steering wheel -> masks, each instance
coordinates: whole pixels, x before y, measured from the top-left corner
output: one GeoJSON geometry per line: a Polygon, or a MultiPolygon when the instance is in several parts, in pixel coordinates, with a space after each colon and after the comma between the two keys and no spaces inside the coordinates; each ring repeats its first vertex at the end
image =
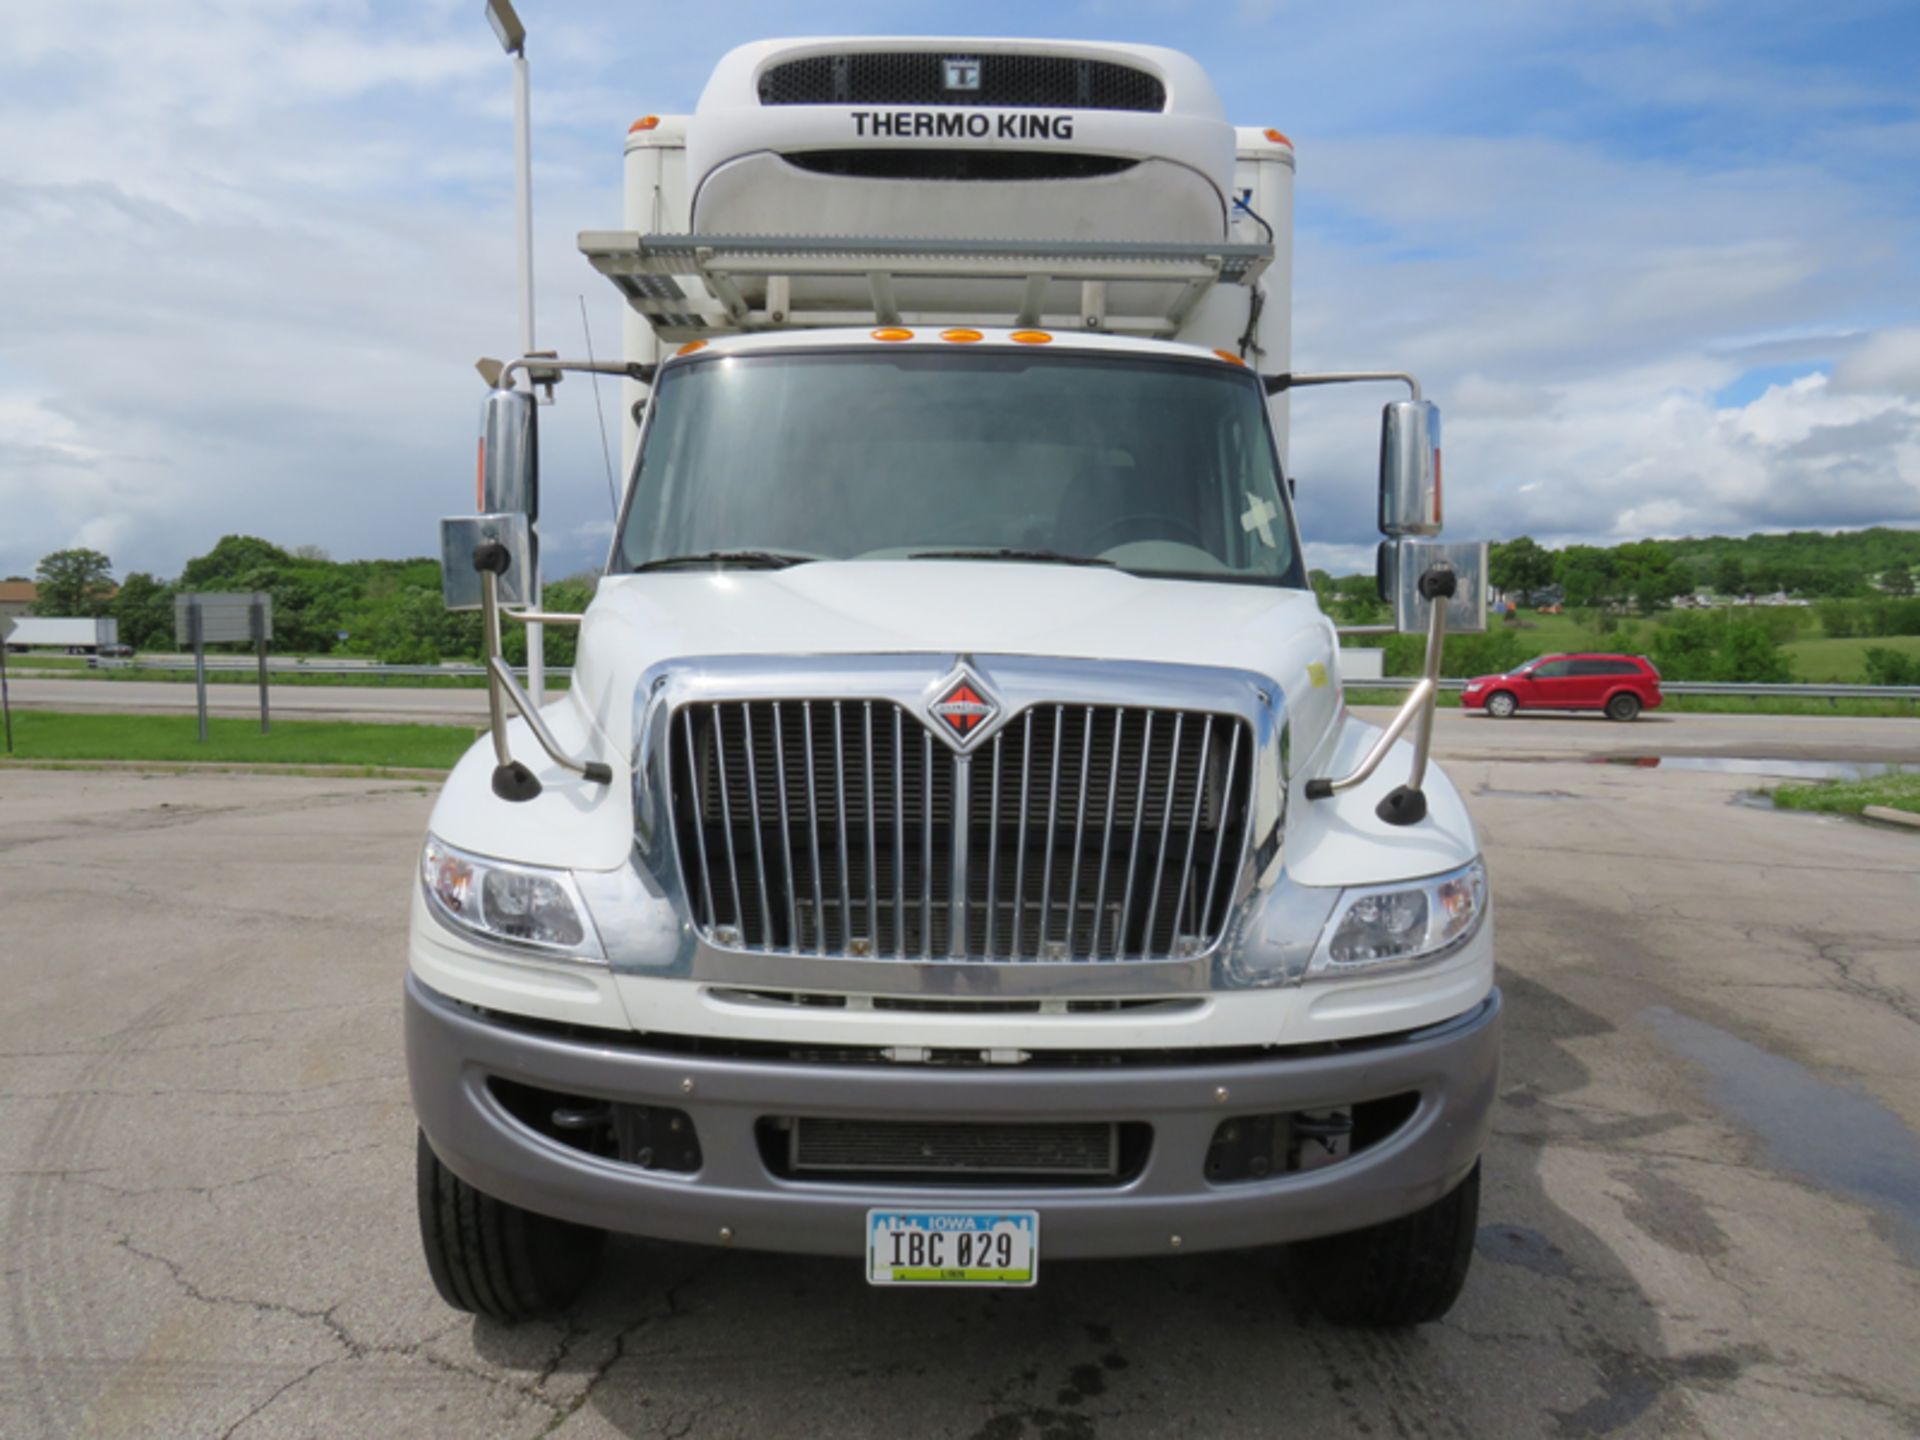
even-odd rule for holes
{"type": "MultiPolygon", "coordinates": [[[[1097,554],[1111,547],[1117,541],[1108,541],[1109,532],[1117,531],[1127,526],[1148,522],[1175,527],[1190,537],[1196,549],[1207,550],[1204,536],[1196,525],[1180,517],[1160,512],[1132,512],[1107,521],[1090,536],[1088,546],[1090,552],[1097,554]]],[[[1146,538],[1168,538],[1157,534],[1146,538]]]]}

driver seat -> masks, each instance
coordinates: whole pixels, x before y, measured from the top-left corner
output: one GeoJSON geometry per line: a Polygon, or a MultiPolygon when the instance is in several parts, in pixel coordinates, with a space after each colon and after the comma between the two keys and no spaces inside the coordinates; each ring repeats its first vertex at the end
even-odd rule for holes
{"type": "MultiPolygon", "coordinates": [[[[1079,463],[1078,471],[1062,495],[1058,527],[1060,548],[1070,553],[1091,555],[1131,540],[1161,538],[1149,521],[1118,529],[1113,523],[1126,516],[1163,515],[1179,520],[1186,507],[1178,490],[1144,471],[1126,451],[1090,451],[1079,463]]],[[[1167,527],[1163,538],[1185,540],[1189,534],[1178,524],[1167,527]]]]}

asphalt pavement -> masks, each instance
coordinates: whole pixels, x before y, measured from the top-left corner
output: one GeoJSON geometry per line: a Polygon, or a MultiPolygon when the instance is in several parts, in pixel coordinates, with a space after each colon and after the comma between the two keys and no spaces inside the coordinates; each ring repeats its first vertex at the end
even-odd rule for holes
{"type": "Polygon", "coordinates": [[[0,1177],[7,1189],[0,1436],[933,1436],[975,1440],[1121,1440],[1149,1436],[1914,1436],[1920,1414],[1920,836],[1743,804],[1751,775],[1584,762],[1593,753],[1866,751],[1920,761],[1914,724],[1880,721],[1473,722],[1444,717],[1440,745],[1481,824],[1499,911],[1498,949],[1510,1020],[1474,1271],[1447,1321],[1396,1336],[1339,1331],[1302,1315],[1288,1297],[1281,1253],[1045,1265],[1036,1291],[965,1294],[871,1291],[854,1263],[614,1242],[588,1298],[562,1322],[505,1328],[448,1311],[428,1283],[415,1232],[412,1145],[398,1024],[404,914],[431,786],[333,779],[0,770],[0,1177]]]}

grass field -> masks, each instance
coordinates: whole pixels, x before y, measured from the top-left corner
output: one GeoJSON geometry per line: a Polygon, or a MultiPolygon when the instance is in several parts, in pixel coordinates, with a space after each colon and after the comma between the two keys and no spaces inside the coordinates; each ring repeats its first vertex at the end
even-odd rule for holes
{"type": "Polygon", "coordinates": [[[1863,683],[1866,671],[1866,651],[1871,648],[1887,648],[1911,657],[1920,657],[1920,636],[1863,637],[1833,638],[1820,636],[1789,641],[1783,647],[1793,666],[1795,680],[1812,683],[1827,682],[1863,683]]]}
{"type": "Polygon", "coordinates": [[[1920,774],[1907,773],[1882,776],[1856,781],[1846,781],[1804,786],[1782,786],[1771,792],[1775,804],[1783,808],[1834,813],[1859,814],[1868,806],[1882,806],[1920,814],[1920,774]]]}
{"type": "Polygon", "coordinates": [[[314,721],[275,721],[268,735],[260,734],[257,720],[215,717],[209,721],[209,742],[201,745],[193,716],[127,716],[18,711],[13,716],[14,756],[30,760],[91,760],[329,765],[447,770],[474,741],[473,727],[314,721]]]}
{"type": "Polygon", "coordinates": [[[9,672],[28,670],[86,670],[89,664],[88,657],[29,652],[22,654],[10,654],[5,658],[9,672]]]}
{"type": "Polygon", "coordinates": [[[1512,624],[1490,615],[1488,630],[1519,634],[1528,650],[1528,657],[1559,652],[1605,649],[1609,642],[1588,630],[1572,617],[1565,615],[1543,615],[1523,610],[1518,621],[1512,624]]]}

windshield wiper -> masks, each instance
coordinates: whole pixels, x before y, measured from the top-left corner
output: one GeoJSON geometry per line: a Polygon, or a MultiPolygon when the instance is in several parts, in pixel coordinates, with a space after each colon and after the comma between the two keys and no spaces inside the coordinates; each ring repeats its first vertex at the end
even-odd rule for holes
{"type": "Polygon", "coordinates": [[[1048,549],[1005,547],[917,551],[908,555],[907,559],[968,559],[1067,564],[1068,565],[1114,567],[1116,562],[1100,557],[1071,554],[1048,549]]]}
{"type": "Polygon", "coordinates": [[[764,550],[717,550],[687,555],[665,557],[645,562],[632,567],[632,573],[681,568],[733,566],[737,567],[774,570],[810,562],[813,556],[764,550]]]}

